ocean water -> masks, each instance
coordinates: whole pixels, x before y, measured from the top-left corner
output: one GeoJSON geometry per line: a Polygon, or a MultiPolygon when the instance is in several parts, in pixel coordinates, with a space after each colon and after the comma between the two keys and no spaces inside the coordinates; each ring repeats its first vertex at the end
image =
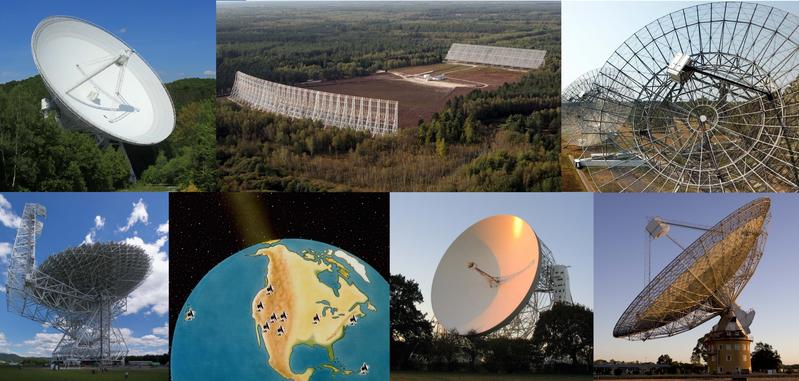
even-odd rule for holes
{"type": "MultiPolygon", "coordinates": [[[[251,256],[258,250],[271,245],[258,244],[238,252],[216,266],[199,282],[183,306],[174,334],[172,352],[172,376],[174,380],[284,380],[267,365],[268,355],[263,347],[259,348],[250,309],[252,298],[264,285],[268,262],[267,257],[251,256]],[[183,317],[190,306],[196,313],[194,321],[186,322],[183,317]]],[[[389,380],[389,291],[388,284],[370,265],[366,264],[367,276],[372,282],[367,283],[347,264],[341,265],[350,272],[350,281],[367,294],[377,311],[363,310],[366,314],[354,327],[346,327],[344,337],[333,345],[336,357],[332,363],[328,360],[326,350],[317,346],[300,345],[294,348],[290,366],[295,372],[311,367],[316,369],[312,380],[340,379],[349,377],[333,376],[331,371],[321,368],[320,364],[330,364],[339,368],[352,370],[354,379],[389,380]],[[358,371],[364,362],[370,365],[369,376],[359,376],[358,371]]],[[[283,240],[279,241],[297,254],[307,249],[319,252],[338,249],[320,242],[305,240],[283,240]]],[[[330,285],[337,283],[337,272],[324,272],[315,280],[330,285]]]]}

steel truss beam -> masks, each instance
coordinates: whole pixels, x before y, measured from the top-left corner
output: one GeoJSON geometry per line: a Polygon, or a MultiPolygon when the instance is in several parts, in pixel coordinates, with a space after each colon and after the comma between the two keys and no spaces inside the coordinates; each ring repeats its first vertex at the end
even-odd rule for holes
{"type": "Polygon", "coordinates": [[[581,158],[610,157],[617,153],[626,153],[630,160],[605,161],[585,166],[598,191],[607,192],[639,191],[670,192],[776,192],[799,191],[799,155],[796,151],[799,133],[799,16],[763,4],[735,2],[717,2],[690,6],[662,17],[645,26],[628,39],[614,52],[601,69],[592,86],[598,95],[586,107],[591,110],[587,115],[604,143],[586,148],[581,158]],[[678,63],[681,57],[689,62],[682,66],[678,63]]]}
{"type": "Polygon", "coordinates": [[[34,321],[47,324],[64,334],[53,353],[52,360],[69,363],[79,363],[83,361],[94,361],[104,364],[124,361],[128,350],[121,331],[111,326],[113,319],[125,312],[127,304],[126,295],[141,283],[149,272],[150,260],[139,248],[119,243],[82,245],[49,257],[38,269],[35,263],[35,241],[42,232],[43,224],[37,218],[46,216],[45,208],[37,204],[26,204],[17,233],[8,272],[7,289],[7,307],[9,311],[34,321]],[[117,259],[109,266],[109,258],[117,259]]]}
{"type": "Polygon", "coordinates": [[[324,92],[280,84],[260,79],[238,71],[229,99],[239,104],[266,112],[272,112],[293,118],[306,118],[321,122],[326,126],[331,126],[369,132],[376,135],[391,134],[398,130],[398,101],[361,97],[324,92]]]}

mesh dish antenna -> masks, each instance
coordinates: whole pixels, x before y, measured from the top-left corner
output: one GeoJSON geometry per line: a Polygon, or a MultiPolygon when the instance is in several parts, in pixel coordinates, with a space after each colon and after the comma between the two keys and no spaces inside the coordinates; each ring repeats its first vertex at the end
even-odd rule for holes
{"type": "Polygon", "coordinates": [[[796,110],[799,106],[799,87],[796,82],[799,72],[799,16],[764,4],[736,2],[714,2],[695,5],[670,13],[644,26],[612,53],[596,77],[593,87],[599,91],[595,100],[585,105],[594,111],[587,114],[603,139],[602,144],[585,150],[577,167],[586,168],[598,192],[783,192],[799,190],[799,155],[795,152],[799,138],[799,121],[796,110]]]}
{"type": "MultiPolygon", "coordinates": [[[[754,315],[753,311],[744,312],[736,303],[737,298],[753,274],[762,256],[767,236],[766,228],[770,219],[770,198],[760,198],[744,205],[713,226],[707,229],[691,227],[705,231],[698,239],[688,246],[642,290],[622,315],[614,328],[613,335],[634,340],[643,340],[673,336],[692,329],[717,316],[724,322],[736,320],[731,334],[726,324],[719,324],[717,331],[725,337],[747,337],[754,315]]],[[[688,228],[685,224],[674,223],[661,219],[655,219],[645,228],[652,237],[669,236],[664,224],[688,228]]]]}
{"type": "Polygon", "coordinates": [[[519,217],[511,215],[497,215],[479,221],[460,234],[449,247],[440,261],[434,276],[431,300],[436,320],[446,329],[462,335],[482,335],[494,333],[508,337],[531,338],[539,312],[550,308],[554,301],[572,302],[567,284],[555,283],[555,267],[562,278],[565,267],[556,265],[551,252],[538,237],[529,224],[519,217]],[[558,287],[562,288],[558,294],[558,287]]]}
{"type": "Polygon", "coordinates": [[[561,97],[563,121],[561,134],[564,145],[572,145],[581,147],[598,145],[602,138],[598,133],[594,116],[588,114],[592,112],[586,105],[593,101],[599,92],[592,87],[600,69],[594,69],[581,75],[566,87],[562,92],[561,97]]]}
{"type": "Polygon", "coordinates": [[[154,71],[133,49],[109,32],[89,22],[72,17],[55,16],[46,18],[39,23],[32,36],[31,44],[34,61],[55,104],[42,103],[43,110],[54,106],[60,111],[60,121],[65,127],[95,134],[100,143],[119,143],[139,145],[154,145],[166,139],[174,129],[175,113],[169,94],[154,71]]]}

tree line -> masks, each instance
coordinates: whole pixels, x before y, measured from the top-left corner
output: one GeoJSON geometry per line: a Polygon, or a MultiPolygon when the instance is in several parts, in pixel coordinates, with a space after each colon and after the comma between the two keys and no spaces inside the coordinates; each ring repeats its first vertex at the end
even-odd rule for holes
{"type": "Polygon", "coordinates": [[[93,135],[62,128],[52,113],[45,117],[40,110],[40,99],[50,97],[40,76],[36,76],[23,80],[0,84],[0,190],[9,191],[110,191],[154,186],[160,189],[164,187],[182,189],[188,188],[214,190],[217,186],[215,152],[215,135],[213,111],[214,79],[189,79],[176,81],[166,85],[174,104],[177,115],[176,129],[170,137],[158,145],[145,147],[125,146],[140,182],[132,185],[129,176],[130,168],[124,154],[115,146],[99,147],[93,135]]]}
{"type": "Polygon", "coordinates": [[[332,80],[366,75],[382,70],[442,62],[451,43],[460,42],[526,48],[544,49],[559,55],[560,45],[560,8],[558,3],[543,3],[532,6],[520,4],[428,4],[400,3],[296,4],[243,4],[219,9],[217,20],[217,91],[224,94],[232,85],[236,70],[268,80],[292,85],[309,80],[332,80]]]}
{"type": "Polygon", "coordinates": [[[561,303],[555,303],[552,308],[540,314],[532,339],[477,335],[462,335],[452,332],[442,332],[434,330],[434,322],[416,307],[424,301],[417,282],[399,274],[390,275],[391,368],[395,371],[463,371],[481,373],[590,373],[593,356],[593,312],[584,306],[561,303]]]}
{"type": "Polygon", "coordinates": [[[403,3],[279,4],[275,3],[221,6],[218,15],[218,95],[229,91],[236,69],[266,79],[289,84],[312,79],[336,79],[371,74],[376,71],[403,66],[442,62],[451,42],[460,42],[543,49],[549,50],[544,67],[527,72],[520,80],[487,92],[479,90],[451,99],[443,109],[413,129],[402,129],[393,135],[374,137],[358,132],[328,128],[308,120],[294,120],[277,115],[253,111],[225,101],[217,102],[216,116],[220,189],[227,191],[261,190],[280,191],[560,191],[560,171],[558,167],[560,111],[560,14],[558,3],[500,4],[445,3],[437,4],[403,3]]]}

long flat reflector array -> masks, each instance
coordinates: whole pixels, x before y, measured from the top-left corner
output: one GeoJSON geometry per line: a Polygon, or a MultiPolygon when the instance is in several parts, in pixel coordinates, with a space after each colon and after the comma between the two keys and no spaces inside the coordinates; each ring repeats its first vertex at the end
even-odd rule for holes
{"type": "Polygon", "coordinates": [[[366,131],[378,135],[394,133],[398,130],[398,102],[396,101],[337,94],[279,84],[254,77],[237,71],[230,97],[234,102],[263,111],[275,113],[294,118],[304,118],[321,121],[324,125],[366,131]]]}
{"type": "Polygon", "coordinates": [[[523,69],[536,69],[543,65],[546,53],[544,50],[523,49],[492,46],[476,45],[453,43],[450,48],[445,59],[450,62],[457,62],[496,66],[523,69]]]}

